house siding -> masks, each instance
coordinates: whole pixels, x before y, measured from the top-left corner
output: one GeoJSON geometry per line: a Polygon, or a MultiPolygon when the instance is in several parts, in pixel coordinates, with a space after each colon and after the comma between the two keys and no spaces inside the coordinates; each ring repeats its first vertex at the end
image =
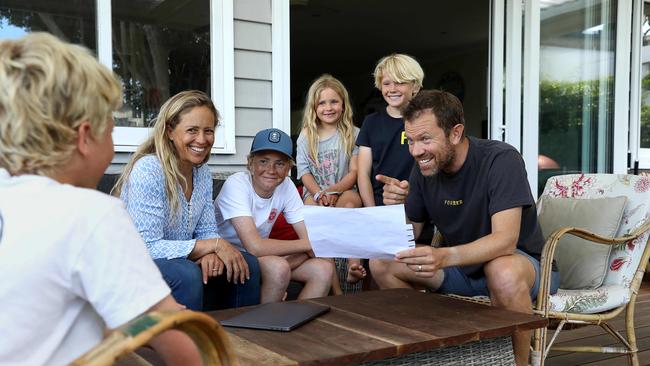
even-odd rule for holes
{"type": "Polygon", "coordinates": [[[213,155],[209,162],[215,173],[230,173],[246,169],[246,158],[255,133],[263,129],[272,127],[272,36],[271,29],[272,21],[271,0],[236,0],[234,4],[234,41],[235,81],[236,155],[213,155]]]}
{"type": "MultiPolygon", "coordinates": [[[[272,21],[271,0],[237,0],[233,2],[234,24],[235,107],[235,136],[236,154],[212,154],[208,164],[216,176],[223,177],[246,168],[246,157],[255,133],[259,130],[272,127],[273,110],[272,105],[272,39],[271,27],[272,21]]],[[[116,173],[122,170],[130,157],[130,153],[117,152],[107,173],[116,173]]]]}

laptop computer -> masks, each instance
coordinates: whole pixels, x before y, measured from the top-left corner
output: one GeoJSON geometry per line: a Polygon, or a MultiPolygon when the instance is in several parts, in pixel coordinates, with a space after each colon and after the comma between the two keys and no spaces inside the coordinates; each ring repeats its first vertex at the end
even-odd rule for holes
{"type": "Polygon", "coordinates": [[[261,305],[253,309],[237,315],[220,321],[221,325],[231,327],[235,327],[281,331],[290,331],[322,314],[326,313],[330,310],[330,306],[316,304],[307,302],[279,302],[277,303],[270,303],[261,305]]]}

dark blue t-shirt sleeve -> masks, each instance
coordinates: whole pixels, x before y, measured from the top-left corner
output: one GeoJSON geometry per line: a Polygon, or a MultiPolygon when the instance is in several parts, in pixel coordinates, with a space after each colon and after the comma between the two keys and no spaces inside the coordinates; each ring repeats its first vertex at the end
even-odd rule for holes
{"type": "Polygon", "coordinates": [[[356,145],[370,147],[370,143],[369,132],[370,128],[372,128],[372,123],[368,122],[368,118],[367,116],[364,120],[356,141],[356,145]]]}
{"type": "Polygon", "coordinates": [[[405,204],[406,216],[413,222],[421,223],[429,221],[428,213],[425,206],[425,201],[423,195],[422,184],[424,183],[424,179],[421,174],[418,167],[414,166],[411,171],[409,179],[409,192],[405,204]]]}
{"type": "Polygon", "coordinates": [[[509,150],[496,155],[489,170],[487,179],[489,200],[489,211],[490,215],[512,208],[519,207],[526,208],[534,203],[527,178],[524,162],[520,154],[515,150],[509,150]]]}

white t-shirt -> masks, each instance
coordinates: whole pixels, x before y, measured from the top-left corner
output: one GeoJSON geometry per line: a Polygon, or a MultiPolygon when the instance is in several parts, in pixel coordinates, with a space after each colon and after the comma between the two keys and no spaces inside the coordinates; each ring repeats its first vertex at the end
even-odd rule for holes
{"type": "Polygon", "coordinates": [[[102,340],[104,327],[115,328],[138,316],[168,295],[170,291],[148,253],[130,218],[119,200],[96,191],[62,184],[46,177],[31,175],[10,177],[6,170],[0,169],[0,309],[0,365],[60,365],[67,364],[90,349],[102,340]]]}
{"type": "Polygon", "coordinates": [[[228,177],[214,203],[219,235],[234,245],[238,246],[240,250],[245,251],[230,219],[234,217],[248,216],[253,218],[256,228],[262,238],[268,238],[274,223],[280,213],[284,213],[286,221],[290,224],[294,224],[304,220],[302,212],[303,203],[293,182],[287,177],[275,190],[271,198],[262,198],[255,193],[250,172],[246,171],[233,174],[228,177]]]}

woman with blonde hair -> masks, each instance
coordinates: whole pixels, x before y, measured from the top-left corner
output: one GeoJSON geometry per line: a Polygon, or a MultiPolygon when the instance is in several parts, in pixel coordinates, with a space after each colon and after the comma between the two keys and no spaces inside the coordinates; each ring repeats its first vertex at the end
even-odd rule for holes
{"type": "Polygon", "coordinates": [[[218,236],[212,201],[212,175],[206,163],[209,159],[219,115],[210,98],[204,92],[192,90],[178,93],[164,103],[155,122],[152,135],[135,152],[118,181],[114,193],[122,198],[148,248],[151,255],[171,289],[174,297],[178,302],[194,310],[201,310],[203,305],[203,287],[210,278],[219,276],[225,271],[226,280],[234,284],[228,306],[241,306],[259,303],[259,272],[257,258],[240,251],[218,236]]]}

